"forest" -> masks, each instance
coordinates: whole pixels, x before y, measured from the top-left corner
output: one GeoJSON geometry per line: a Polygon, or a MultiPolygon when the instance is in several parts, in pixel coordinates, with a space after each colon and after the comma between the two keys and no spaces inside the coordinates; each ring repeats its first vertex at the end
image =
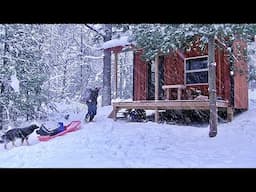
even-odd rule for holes
{"type": "Polygon", "coordinates": [[[0,129],[5,129],[9,122],[26,121],[36,119],[42,119],[47,117],[47,111],[52,110],[57,110],[55,102],[63,102],[78,101],[82,91],[87,87],[99,86],[103,88],[102,95],[102,106],[111,105],[112,98],[132,99],[132,70],[132,53],[126,52],[119,55],[119,63],[118,92],[114,92],[112,75],[113,71],[113,55],[105,49],[103,49],[103,45],[110,40],[124,36],[128,36],[130,41],[135,41],[137,46],[145,49],[144,60],[152,60],[158,51],[165,53],[171,50],[186,46],[193,41],[194,34],[200,34],[202,42],[206,42],[209,34],[213,34],[217,36],[228,45],[228,41],[223,37],[229,36],[229,40],[238,34],[246,38],[249,46],[247,53],[250,68],[248,80],[255,80],[255,63],[254,65],[255,46],[253,43],[255,31],[255,25],[241,24],[219,24],[211,25],[189,24],[0,24],[0,54],[1,58],[0,65],[0,129]]]}

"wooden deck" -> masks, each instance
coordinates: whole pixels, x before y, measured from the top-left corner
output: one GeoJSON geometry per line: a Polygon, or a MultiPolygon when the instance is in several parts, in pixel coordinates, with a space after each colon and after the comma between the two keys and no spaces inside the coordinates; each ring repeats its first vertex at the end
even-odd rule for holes
{"type": "MultiPolygon", "coordinates": [[[[205,101],[197,100],[156,100],[158,101],[152,100],[139,100],[141,101],[123,102],[115,102],[111,105],[113,105],[113,110],[109,116],[109,117],[114,119],[115,121],[117,118],[117,114],[120,109],[134,109],[155,110],[209,110],[209,100],[203,100],[205,101]]],[[[230,113],[231,110],[229,108],[228,102],[223,100],[218,100],[216,103],[218,111],[222,109],[227,110],[227,113],[230,113]]]]}

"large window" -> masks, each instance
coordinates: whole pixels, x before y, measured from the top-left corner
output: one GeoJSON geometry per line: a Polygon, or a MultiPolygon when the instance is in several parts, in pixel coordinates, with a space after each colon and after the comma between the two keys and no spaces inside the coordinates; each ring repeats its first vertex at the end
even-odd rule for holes
{"type": "Polygon", "coordinates": [[[206,56],[202,56],[200,57],[186,58],[185,61],[185,80],[186,84],[203,84],[208,83],[208,57],[206,56]]]}

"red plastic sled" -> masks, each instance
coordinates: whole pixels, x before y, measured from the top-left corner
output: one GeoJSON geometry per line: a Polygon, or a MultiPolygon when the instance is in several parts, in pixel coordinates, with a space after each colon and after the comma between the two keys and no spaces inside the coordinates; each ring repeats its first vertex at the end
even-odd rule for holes
{"type": "Polygon", "coordinates": [[[41,141],[47,141],[56,137],[61,136],[69,132],[72,132],[77,130],[81,128],[81,121],[72,121],[71,123],[63,127],[65,127],[65,130],[55,135],[51,136],[38,136],[38,139],[41,141]]]}

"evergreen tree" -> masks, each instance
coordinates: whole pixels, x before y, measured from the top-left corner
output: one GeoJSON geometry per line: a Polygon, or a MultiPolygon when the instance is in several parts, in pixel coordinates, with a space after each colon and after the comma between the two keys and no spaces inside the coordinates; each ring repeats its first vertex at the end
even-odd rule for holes
{"type": "Polygon", "coordinates": [[[17,116],[24,117],[27,119],[36,117],[41,105],[45,98],[41,90],[41,86],[46,79],[45,74],[46,74],[44,65],[41,58],[42,54],[43,33],[40,25],[32,25],[12,24],[10,25],[2,25],[2,31],[4,31],[2,40],[3,48],[1,52],[2,57],[1,68],[1,80],[2,88],[1,99],[6,110],[10,115],[11,119],[15,120],[17,116]],[[17,91],[12,86],[12,76],[17,77],[20,89],[17,91]]]}
{"type": "Polygon", "coordinates": [[[250,43],[248,47],[248,54],[249,70],[249,81],[256,80],[256,43],[255,41],[251,43],[250,43]]]}
{"type": "Polygon", "coordinates": [[[42,27],[39,25],[10,25],[11,28],[13,28],[13,36],[16,43],[10,44],[13,51],[10,52],[12,57],[15,61],[14,66],[18,79],[20,83],[20,92],[16,94],[15,100],[12,107],[19,111],[19,116],[26,116],[26,119],[36,118],[40,109],[42,102],[46,102],[46,97],[42,90],[42,86],[44,82],[47,78],[46,74],[48,73],[43,62],[42,57],[42,47],[44,36],[43,38],[42,27]]]}
{"type": "Polygon", "coordinates": [[[92,36],[91,31],[84,27],[84,25],[66,24],[61,24],[59,25],[44,25],[45,28],[47,28],[49,37],[45,46],[44,57],[46,61],[47,66],[50,70],[49,79],[44,86],[44,90],[48,93],[50,100],[55,101],[60,101],[64,99],[77,99],[80,95],[82,90],[88,85],[93,86],[98,83],[102,81],[102,77],[98,78],[98,74],[101,74],[102,68],[102,51],[98,50],[89,44],[92,44],[92,36]],[[97,80],[94,78],[97,77],[97,80]]]}
{"type": "MultiPolygon", "coordinates": [[[[232,42],[237,36],[246,40],[250,40],[254,37],[256,30],[256,25],[250,24],[185,24],[170,24],[172,25],[164,24],[153,25],[151,24],[142,24],[144,25],[139,25],[134,29],[133,34],[138,46],[144,50],[143,55],[144,60],[149,61],[153,60],[157,54],[161,53],[166,54],[171,51],[179,49],[189,49],[189,45],[193,44],[195,41],[199,40],[200,46],[203,50],[207,42],[212,47],[208,47],[209,50],[213,50],[215,49],[215,45],[214,41],[216,37],[224,44],[231,49],[230,54],[232,54],[232,50],[231,48],[232,42]],[[211,38],[213,42],[208,42],[211,38]]],[[[214,107],[210,109],[210,131],[209,136],[212,137],[217,135],[216,97],[215,86],[209,87],[210,103],[214,107]]],[[[209,82],[209,86],[213,85],[210,81],[214,81],[215,77],[216,76],[210,77],[209,82]]],[[[213,59],[212,61],[214,64],[214,55],[210,55],[208,57],[213,59]]],[[[231,63],[230,69],[234,70],[231,63]]],[[[243,56],[246,50],[240,50],[244,52],[243,56]]],[[[214,54],[214,50],[210,53],[214,54]]]]}

